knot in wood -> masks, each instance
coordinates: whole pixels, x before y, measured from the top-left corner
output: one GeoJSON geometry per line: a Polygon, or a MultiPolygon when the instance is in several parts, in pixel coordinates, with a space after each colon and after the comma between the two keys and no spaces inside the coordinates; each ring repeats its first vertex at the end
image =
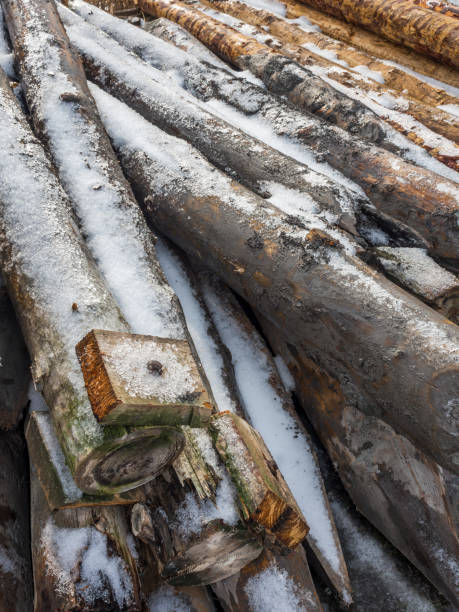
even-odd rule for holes
{"type": "Polygon", "coordinates": [[[164,371],[164,367],[163,366],[159,361],[155,360],[152,360],[147,363],[147,369],[153,374],[157,376],[161,376],[162,375],[164,371]]]}

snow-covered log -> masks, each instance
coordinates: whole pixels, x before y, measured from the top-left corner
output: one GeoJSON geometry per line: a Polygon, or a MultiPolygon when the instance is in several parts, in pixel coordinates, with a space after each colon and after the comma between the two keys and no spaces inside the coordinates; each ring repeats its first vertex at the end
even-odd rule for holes
{"type": "MultiPolygon", "coordinates": [[[[160,457],[164,458],[163,451],[158,452],[158,432],[154,429],[127,430],[120,427],[101,427],[92,413],[74,346],[90,329],[99,328],[120,331],[127,331],[127,325],[87,251],[72,215],[70,204],[43,149],[34,136],[14,97],[4,73],[0,72],[0,125],[2,136],[2,150],[0,156],[0,263],[8,291],[20,323],[32,361],[33,379],[41,386],[68,464],[79,487],[87,493],[96,494],[113,493],[129,489],[153,477],[160,457]]],[[[174,432],[175,440],[171,453],[171,459],[180,449],[180,435],[174,432]]]]}
{"type": "Polygon", "coordinates": [[[17,427],[22,418],[26,401],[28,382],[30,378],[29,359],[21,332],[11,304],[0,276],[0,429],[13,429],[17,427]]]}
{"type": "Polygon", "coordinates": [[[4,611],[29,612],[32,608],[33,593],[32,586],[32,570],[30,554],[29,518],[30,505],[28,468],[26,447],[22,435],[18,432],[0,432],[0,585],[0,609],[4,611]]]}
{"type": "Polygon", "coordinates": [[[148,597],[148,609],[154,612],[159,611],[196,612],[217,612],[209,587],[172,587],[171,585],[161,584],[163,585],[154,587],[148,597]]]}
{"type": "Polygon", "coordinates": [[[323,33],[349,44],[371,55],[392,63],[396,62],[399,68],[408,72],[414,71],[420,79],[425,75],[436,80],[440,87],[443,82],[455,87],[459,87],[459,75],[457,70],[450,66],[436,61],[428,56],[422,55],[412,49],[390,41],[368,30],[346,22],[306,5],[298,0],[279,0],[280,4],[288,18],[293,20],[298,19],[306,25],[315,26],[323,33]]]}
{"type": "Polygon", "coordinates": [[[135,544],[122,509],[114,507],[65,509],[51,512],[32,465],[31,472],[31,529],[35,611],[50,610],[57,612],[98,612],[102,611],[121,612],[135,612],[143,609],[136,560],[135,544]]]}
{"type": "Polygon", "coordinates": [[[334,0],[304,0],[304,3],[347,22],[366,28],[394,42],[399,43],[453,66],[459,69],[459,24],[445,15],[433,12],[423,7],[414,5],[410,0],[388,0],[382,5],[376,0],[363,0],[357,5],[351,0],[342,0],[338,3],[334,0]]]}
{"type": "Polygon", "coordinates": [[[322,608],[307,563],[304,550],[299,547],[287,553],[275,546],[271,545],[254,561],[248,565],[236,575],[212,585],[213,590],[217,596],[225,612],[260,611],[276,608],[285,612],[304,610],[311,612],[321,612],[322,608]]]}
{"type": "MultiPolygon", "coordinates": [[[[195,4],[197,9],[209,6],[212,10],[210,15],[218,19],[229,19],[214,11],[220,11],[232,17],[229,24],[237,30],[250,35],[309,69],[317,76],[325,78],[332,85],[336,81],[343,92],[348,91],[351,97],[353,90],[358,92],[358,98],[363,104],[383,117],[402,134],[408,134],[425,148],[434,156],[454,168],[458,168],[459,160],[459,148],[455,148],[453,143],[459,144],[459,128],[452,120],[452,116],[441,108],[431,108],[440,104],[456,104],[458,99],[443,92],[442,96],[429,85],[409,75],[405,75],[409,86],[411,81],[415,81],[410,90],[401,84],[400,90],[393,90],[378,69],[384,63],[373,61],[378,65],[372,70],[359,63],[355,72],[347,67],[348,54],[362,56],[358,51],[341,53],[343,60],[336,56],[335,48],[341,45],[317,32],[306,32],[299,25],[289,23],[267,11],[254,8],[236,0],[221,1],[205,0],[195,4]],[[266,36],[266,27],[275,36],[266,36]],[[409,95],[412,91],[418,92],[414,98],[409,95]],[[425,99],[421,99],[422,93],[426,94],[425,99]],[[438,148],[438,142],[442,142],[442,146],[438,148]],[[438,135],[444,138],[439,140],[438,135]]],[[[390,66],[385,66],[384,73],[401,72],[390,66]]],[[[283,80],[271,74],[270,79],[283,80]]],[[[366,58],[367,63],[371,62],[371,58],[366,58]]]]}
{"type": "Polygon", "coordinates": [[[115,41],[64,7],[60,7],[60,12],[72,43],[78,50],[83,58],[87,72],[97,84],[125,102],[162,129],[188,140],[217,166],[232,175],[254,191],[265,196],[271,195],[268,182],[275,181],[305,194],[311,204],[311,197],[317,204],[318,210],[323,210],[325,214],[330,211],[337,216],[338,222],[352,229],[355,225],[355,208],[358,204],[359,195],[299,163],[221,119],[218,112],[214,114],[203,104],[185,92],[161,72],[137,58],[115,41]]]}
{"type": "MultiPolygon", "coordinates": [[[[97,104],[127,176],[152,223],[193,257],[205,263],[241,295],[278,325],[286,339],[338,379],[344,397],[365,412],[385,420],[442,465],[457,473],[459,469],[459,456],[456,445],[456,421],[449,404],[458,394],[458,329],[447,320],[362,263],[355,255],[353,244],[337,231],[320,224],[317,217],[301,218],[296,222],[280,208],[289,205],[280,198],[277,209],[239,186],[235,195],[234,184],[185,143],[163,133],[120,103],[94,88],[97,104]]],[[[311,401],[321,403],[321,396],[312,394],[311,401]]]]}
{"type": "MultiPolygon", "coordinates": [[[[433,253],[454,259],[459,254],[459,239],[456,223],[456,214],[459,208],[459,191],[453,183],[446,180],[439,183],[437,174],[413,165],[386,151],[357,140],[346,132],[312,116],[305,116],[285,102],[256,85],[209,64],[196,61],[189,54],[181,53],[158,39],[79,1],[75,0],[70,5],[79,15],[104,31],[153,66],[164,71],[176,71],[189,91],[205,101],[216,99],[216,109],[236,125],[243,124],[246,130],[255,136],[269,132],[266,138],[291,156],[298,156],[299,142],[305,145],[303,160],[311,157],[311,149],[316,157],[314,167],[338,180],[342,180],[326,165],[316,161],[320,157],[360,185],[383,216],[381,223],[385,227],[385,214],[401,221],[401,235],[408,224],[426,239],[433,253]],[[237,115],[229,113],[219,100],[238,110],[237,115]],[[292,146],[284,146],[287,137],[292,146]]],[[[329,190],[330,181],[321,181],[320,192],[317,186],[318,175],[309,174],[313,186],[309,193],[338,216],[337,224],[355,233],[355,216],[343,198],[340,213],[329,190]]],[[[269,191],[269,181],[274,180],[285,184],[287,175],[268,175],[266,166],[259,171],[251,161],[250,166],[238,164],[239,175],[250,172],[250,179],[256,178],[264,183],[264,189],[269,191]]],[[[146,88],[145,79],[132,87],[132,94],[124,98],[150,120],[156,118],[157,106],[152,98],[150,111],[138,102],[137,90],[146,88]]],[[[184,135],[215,163],[219,161],[214,148],[209,147],[187,131],[184,135]]],[[[167,35],[172,36],[170,27],[175,27],[174,43],[183,39],[183,30],[176,30],[181,27],[171,23],[167,35]]],[[[298,172],[291,172],[294,182],[287,182],[287,186],[302,190],[298,180],[298,172]]],[[[69,34],[77,45],[75,26],[68,26],[69,34]]],[[[161,37],[165,25],[151,26],[161,37]]],[[[369,206],[361,199],[353,203],[366,210],[369,206]]],[[[213,139],[216,148],[223,145],[214,132],[213,139]]],[[[88,38],[94,30],[78,29],[88,38]]],[[[117,96],[119,89],[109,85],[111,91],[117,96]]],[[[66,11],[63,15],[66,23],[70,23],[66,11]]],[[[126,78],[118,71],[118,79],[126,78]]],[[[234,165],[235,159],[225,158],[234,165]]],[[[112,46],[112,53],[120,51],[112,46]]],[[[132,65],[131,75],[136,68],[132,65]]],[[[105,88],[106,83],[98,80],[105,88]]],[[[169,122],[166,127],[173,129],[169,122]]]]}
{"type": "Polygon", "coordinates": [[[143,11],[156,17],[165,17],[182,25],[218,55],[239,68],[248,69],[263,81],[269,89],[287,96],[295,106],[314,113],[331,123],[339,126],[371,142],[379,143],[385,139],[385,123],[359,102],[342,94],[309,71],[295,62],[274,52],[270,48],[206,15],[195,8],[170,0],[142,0],[141,6],[143,11]]]}
{"type": "Polygon", "coordinates": [[[295,380],[296,394],[328,452],[358,510],[372,522],[453,604],[457,605],[457,579],[459,567],[459,541],[446,496],[441,468],[380,419],[366,415],[347,403],[338,381],[312,361],[305,353],[289,346],[277,329],[266,319],[262,319],[263,328],[274,351],[282,356],[295,380]],[[314,401],[313,396],[320,397],[320,403],[314,401]]]}
{"type": "Polygon", "coordinates": [[[459,312],[459,281],[456,275],[449,272],[440,266],[421,249],[415,248],[379,247],[374,250],[374,255],[377,261],[387,276],[430,305],[441,312],[447,317],[457,323],[459,312]]]}

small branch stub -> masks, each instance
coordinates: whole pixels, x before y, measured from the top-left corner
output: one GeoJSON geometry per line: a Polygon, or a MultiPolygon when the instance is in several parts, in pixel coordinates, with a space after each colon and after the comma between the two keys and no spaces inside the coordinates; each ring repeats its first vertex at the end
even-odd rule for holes
{"type": "Polygon", "coordinates": [[[93,411],[99,421],[105,424],[116,424],[133,426],[160,425],[174,426],[185,425],[200,427],[208,422],[212,413],[212,404],[188,342],[184,340],[173,340],[121,332],[93,330],[77,345],[76,350],[93,411]]]}

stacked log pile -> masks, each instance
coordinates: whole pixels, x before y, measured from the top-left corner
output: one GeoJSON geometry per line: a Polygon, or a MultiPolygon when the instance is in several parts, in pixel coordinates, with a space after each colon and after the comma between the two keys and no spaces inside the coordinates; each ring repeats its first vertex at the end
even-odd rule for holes
{"type": "Polygon", "coordinates": [[[449,610],[459,606],[458,480],[459,476],[459,240],[458,11],[446,2],[407,0],[300,0],[261,3],[254,0],[162,0],[82,1],[0,0],[0,307],[0,608],[39,612],[195,610],[240,612],[404,609],[449,610]],[[390,52],[399,64],[386,63],[390,52]]]}

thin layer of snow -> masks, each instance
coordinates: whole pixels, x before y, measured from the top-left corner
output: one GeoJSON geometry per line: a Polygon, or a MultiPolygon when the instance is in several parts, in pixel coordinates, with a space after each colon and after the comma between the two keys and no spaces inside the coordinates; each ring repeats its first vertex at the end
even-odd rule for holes
{"type": "Polygon", "coordinates": [[[259,431],[292,492],[310,528],[310,535],[335,571],[339,571],[339,555],[334,538],[322,489],[319,470],[312,453],[309,440],[302,430],[298,429],[295,419],[284,407],[283,399],[271,384],[271,377],[279,375],[263,350],[263,342],[255,330],[250,336],[236,319],[222,296],[217,294],[208,283],[204,283],[202,288],[205,301],[221,338],[231,353],[237,383],[246,413],[252,425],[259,431]]]}
{"type": "Polygon", "coordinates": [[[209,333],[209,324],[196,292],[179,258],[161,237],[156,244],[156,251],[163,270],[169,283],[174,290],[180,301],[184,314],[188,330],[191,336],[207,377],[219,411],[227,411],[236,412],[236,404],[229,390],[224,377],[225,364],[215,341],[209,333]]]}
{"type": "Polygon", "coordinates": [[[444,104],[446,105],[441,105],[436,108],[438,108],[458,118],[459,118],[459,104],[444,104]]]}
{"type": "Polygon", "coordinates": [[[323,49],[317,45],[313,43],[308,42],[301,45],[304,48],[317,55],[344,67],[348,67],[348,63],[344,60],[340,60],[337,55],[336,52],[325,49],[323,49]]]}
{"type": "Polygon", "coordinates": [[[285,4],[276,0],[249,0],[244,3],[255,8],[271,12],[281,16],[285,16],[287,11],[285,4]]]}
{"type": "Polygon", "coordinates": [[[359,65],[357,66],[352,66],[351,71],[357,72],[365,77],[382,84],[385,82],[384,76],[380,72],[369,69],[366,65],[359,65]]]}
{"type": "Polygon", "coordinates": [[[248,579],[244,589],[248,597],[249,607],[251,612],[271,612],[275,609],[284,612],[307,612],[312,608],[316,608],[315,599],[312,593],[298,586],[285,570],[281,569],[273,562],[270,566],[248,579]]]}
{"type": "Polygon", "coordinates": [[[290,392],[294,391],[295,387],[295,383],[294,379],[281,355],[274,356],[274,361],[276,365],[277,370],[282,381],[283,386],[285,387],[286,391],[290,392]]]}
{"type": "Polygon", "coordinates": [[[46,560],[46,571],[52,575],[57,581],[57,590],[63,593],[71,592],[75,588],[78,595],[86,605],[90,606],[100,599],[108,604],[111,600],[111,593],[121,609],[128,607],[133,604],[133,585],[125,563],[120,557],[110,555],[107,536],[93,527],[67,528],[60,528],[56,526],[53,519],[49,518],[42,532],[42,542],[45,549],[49,551],[46,560]],[[81,580],[75,583],[73,578],[75,572],[79,573],[81,580]]]}
{"type": "Polygon", "coordinates": [[[4,19],[3,10],[0,5],[0,69],[3,69],[7,75],[11,78],[15,78],[14,63],[14,59],[9,43],[6,30],[6,25],[4,19]]]}
{"type": "Polygon", "coordinates": [[[170,586],[162,586],[151,594],[148,600],[148,604],[149,612],[192,612],[193,608],[184,595],[180,593],[170,586]]]}

